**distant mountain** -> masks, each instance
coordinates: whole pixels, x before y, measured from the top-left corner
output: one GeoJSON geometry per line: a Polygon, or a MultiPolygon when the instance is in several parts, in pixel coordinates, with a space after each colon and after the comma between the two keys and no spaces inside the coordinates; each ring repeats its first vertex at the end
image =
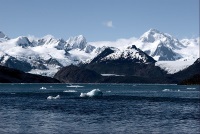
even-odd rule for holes
{"type": "MultiPolygon", "coordinates": [[[[96,59],[96,62],[111,62],[108,60],[112,60],[112,62],[131,62],[131,64],[138,62],[147,64],[148,62],[163,61],[190,61],[196,59],[198,56],[199,51],[198,42],[199,38],[195,39],[184,39],[180,41],[169,34],[163,33],[155,29],[151,29],[146,32],[138,39],[134,38],[126,39],[120,39],[115,42],[104,42],[98,42],[88,43],[85,37],[81,35],[75,37],[71,37],[67,40],[61,39],[57,39],[51,35],[48,35],[41,38],[37,38],[32,36],[22,36],[12,39],[11,39],[2,32],[0,32],[0,65],[18,69],[30,73],[53,77],[56,72],[61,68],[72,64],[75,65],[83,64],[92,62],[91,65],[96,59]],[[132,47],[133,44],[139,50],[134,50],[132,47]],[[102,44],[98,47],[99,43],[102,44]]],[[[160,64],[156,64],[159,66],[160,64]]]]}
{"type": "Polygon", "coordinates": [[[150,30],[146,32],[140,37],[138,41],[136,41],[137,47],[138,47],[154,58],[155,60],[164,61],[178,60],[179,59],[184,57],[180,55],[180,54],[176,52],[176,50],[180,50],[183,48],[185,48],[185,46],[177,39],[168,34],[164,33],[161,32],[155,29],[150,29],[150,30]]]}
{"type": "Polygon", "coordinates": [[[108,63],[109,61],[114,62],[112,61],[117,62],[133,62],[137,63],[135,62],[142,63],[154,63],[156,62],[153,58],[149,56],[141,50],[134,45],[130,46],[125,49],[121,50],[116,48],[110,47],[105,48],[104,51],[103,51],[92,60],[91,63],[98,62],[98,63],[103,62],[104,62],[108,63]]]}
{"type": "Polygon", "coordinates": [[[0,83],[61,83],[57,80],[49,77],[42,76],[31,74],[25,73],[21,71],[15,69],[7,68],[9,67],[0,66],[0,83]]]}
{"type": "Polygon", "coordinates": [[[57,39],[50,35],[40,38],[27,37],[21,36],[14,39],[7,39],[2,32],[1,37],[6,39],[1,41],[0,44],[0,65],[6,66],[12,68],[19,69],[19,70],[35,74],[40,74],[45,76],[49,76],[53,77],[53,76],[58,70],[64,66],[66,66],[72,64],[79,64],[80,62],[84,62],[92,57],[95,53],[94,51],[95,47],[90,45],[87,43],[85,38],[81,35],[76,37],[72,37],[70,38],[66,41],[62,39],[57,39]]]}

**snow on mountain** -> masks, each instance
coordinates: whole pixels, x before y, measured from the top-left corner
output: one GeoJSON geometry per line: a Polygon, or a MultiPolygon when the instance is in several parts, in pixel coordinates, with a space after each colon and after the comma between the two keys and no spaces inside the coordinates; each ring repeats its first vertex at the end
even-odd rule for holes
{"type": "Polygon", "coordinates": [[[199,44],[199,38],[196,38],[192,39],[184,39],[180,40],[181,43],[186,46],[198,46],[199,44]]]}
{"type": "Polygon", "coordinates": [[[179,40],[170,35],[166,33],[163,33],[155,29],[150,29],[150,30],[146,32],[135,42],[136,46],[140,48],[140,49],[144,51],[151,56],[153,56],[154,59],[160,61],[158,60],[166,61],[177,60],[183,57],[178,53],[177,54],[176,50],[180,50],[185,47],[179,40]]]}
{"type": "Polygon", "coordinates": [[[134,38],[126,39],[121,39],[114,41],[107,41],[89,42],[94,46],[101,47],[105,46],[109,46],[114,47],[121,49],[127,48],[129,46],[134,45],[139,48],[146,53],[154,58],[155,60],[160,61],[164,61],[187,60],[194,60],[198,58],[199,50],[198,46],[199,42],[198,39],[200,38],[194,39],[189,39],[191,40],[185,39],[180,41],[174,37],[169,34],[161,32],[155,29],[151,29],[146,32],[139,38],[138,39],[134,38]]]}
{"type": "Polygon", "coordinates": [[[138,62],[143,63],[154,62],[156,61],[141,50],[139,49],[134,45],[133,45],[131,46],[130,46],[124,49],[120,49],[112,47],[106,47],[98,56],[94,58],[92,62],[99,62],[114,61],[118,61],[122,62],[120,61],[127,62],[138,62]]]}
{"type": "Polygon", "coordinates": [[[164,43],[165,43],[165,45],[171,49],[180,49],[185,46],[179,42],[179,40],[170,35],[166,33],[163,33],[159,31],[156,29],[150,29],[150,30],[144,33],[139,39],[141,42],[148,43],[153,43],[159,40],[160,41],[164,43]]]}
{"type": "Polygon", "coordinates": [[[89,59],[95,56],[95,50],[94,52],[92,51],[96,48],[94,46],[87,44],[85,37],[81,36],[76,36],[78,37],[71,38],[66,41],[62,39],[57,39],[50,35],[48,35],[41,38],[36,38],[32,36],[26,37],[22,36],[2,42],[0,42],[0,64],[3,65],[18,69],[20,69],[23,71],[29,72],[31,73],[44,75],[53,76],[61,67],[73,64],[79,64],[80,62],[84,62],[89,59]]]}
{"type": "Polygon", "coordinates": [[[138,59],[142,62],[147,62],[147,59],[145,59],[145,55],[147,54],[152,57],[156,60],[161,61],[166,61],[156,64],[162,68],[166,68],[170,67],[173,68],[171,62],[167,66],[167,61],[187,61],[191,61],[196,60],[199,56],[199,38],[195,39],[184,39],[180,41],[169,34],[163,33],[155,29],[151,29],[146,32],[138,39],[134,38],[124,39],[119,39],[115,41],[109,41],[87,42],[85,37],[81,35],[75,37],[71,37],[67,40],[61,39],[57,39],[51,35],[48,35],[41,38],[37,38],[33,36],[27,36],[29,37],[21,36],[13,39],[9,39],[3,32],[0,32],[0,64],[27,71],[32,73],[53,76],[57,71],[61,67],[73,64],[88,63],[92,61],[92,59],[102,53],[105,49],[110,48],[113,52],[102,59],[102,60],[115,59],[138,59]],[[141,54],[142,50],[146,53],[141,54]],[[137,47],[132,47],[134,45],[137,47]]]}
{"type": "Polygon", "coordinates": [[[70,37],[67,41],[66,40],[67,44],[68,49],[74,49],[78,48],[82,50],[83,49],[86,47],[87,41],[86,43],[86,38],[82,35],[81,35],[74,37],[70,37]]]}
{"type": "Polygon", "coordinates": [[[192,61],[197,59],[200,55],[199,56],[200,49],[199,38],[195,38],[197,39],[181,39],[183,40],[179,41],[187,47],[180,49],[182,50],[176,50],[176,52],[183,56],[183,58],[179,60],[184,61],[189,61],[193,60],[192,61]]]}
{"type": "Polygon", "coordinates": [[[155,60],[151,57],[149,56],[141,50],[134,45],[133,45],[122,49],[121,47],[121,49],[114,47],[107,47],[105,46],[98,50],[99,49],[95,50],[99,52],[98,53],[97,56],[92,59],[92,62],[97,62],[112,61],[116,61],[118,60],[123,61],[138,62],[142,63],[155,62],[155,60]]]}

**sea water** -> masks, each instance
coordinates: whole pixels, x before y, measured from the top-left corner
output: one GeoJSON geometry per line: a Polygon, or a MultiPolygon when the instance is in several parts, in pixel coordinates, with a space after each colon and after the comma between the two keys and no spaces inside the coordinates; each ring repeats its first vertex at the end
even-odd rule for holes
{"type": "Polygon", "coordinates": [[[0,134],[12,134],[17,133],[24,134],[35,133],[49,134],[54,133],[63,134],[83,133],[87,134],[106,133],[116,134],[151,133],[189,133],[194,134],[200,132],[200,91],[199,86],[164,85],[132,84],[25,84],[0,84],[0,134]],[[103,94],[102,96],[94,97],[80,97],[80,93],[87,93],[94,89],[99,89],[103,94]],[[49,98],[53,97],[56,99],[46,99],[49,98]]]}

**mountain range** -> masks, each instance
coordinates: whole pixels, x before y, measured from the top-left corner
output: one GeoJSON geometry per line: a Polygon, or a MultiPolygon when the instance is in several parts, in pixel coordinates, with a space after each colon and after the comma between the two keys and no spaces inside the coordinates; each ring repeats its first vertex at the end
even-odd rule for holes
{"type": "MultiPolygon", "coordinates": [[[[199,38],[193,39],[185,39],[179,40],[169,34],[163,33],[155,29],[151,29],[146,32],[139,38],[121,39],[114,42],[87,42],[85,37],[81,35],[75,37],[71,37],[67,40],[61,39],[57,39],[50,35],[45,36],[41,38],[37,38],[32,36],[22,36],[12,39],[10,38],[2,32],[0,32],[0,65],[21,70],[21,71],[53,77],[56,72],[61,68],[72,64],[75,65],[81,65],[88,69],[94,70],[101,74],[105,74],[112,73],[110,74],[121,73],[119,75],[129,74],[132,75],[142,75],[142,72],[148,71],[149,72],[153,72],[154,69],[158,70],[166,71],[169,73],[174,73],[179,71],[187,67],[193,63],[198,57],[199,51],[199,38]],[[105,68],[98,72],[98,68],[104,64],[108,64],[114,66],[117,64],[123,62],[123,66],[118,66],[118,69],[114,70],[105,68]],[[170,69],[169,69],[171,62],[181,63],[182,66],[170,69]],[[125,66],[132,69],[132,73],[128,73],[127,69],[119,69],[125,67],[125,66]],[[143,68],[144,70],[138,72],[137,68],[143,68]]],[[[163,73],[161,71],[157,74],[159,75],[163,73]]],[[[151,75],[151,73],[144,73],[147,75],[151,75]]]]}

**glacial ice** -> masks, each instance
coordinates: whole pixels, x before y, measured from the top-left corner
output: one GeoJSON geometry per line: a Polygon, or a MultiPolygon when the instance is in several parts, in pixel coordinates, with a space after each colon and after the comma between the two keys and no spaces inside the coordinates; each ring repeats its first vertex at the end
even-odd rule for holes
{"type": "Polygon", "coordinates": [[[55,99],[60,99],[60,95],[58,95],[54,97],[52,96],[48,96],[47,98],[48,100],[55,99]]]}
{"type": "Polygon", "coordinates": [[[46,87],[42,87],[39,89],[46,89],[46,87]]]}
{"type": "Polygon", "coordinates": [[[89,92],[87,93],[82,93],[81,92],[80,97],[99,97],[103,95],[102,91],[101,91],[98,89],[94,89],[89,92]]]}

